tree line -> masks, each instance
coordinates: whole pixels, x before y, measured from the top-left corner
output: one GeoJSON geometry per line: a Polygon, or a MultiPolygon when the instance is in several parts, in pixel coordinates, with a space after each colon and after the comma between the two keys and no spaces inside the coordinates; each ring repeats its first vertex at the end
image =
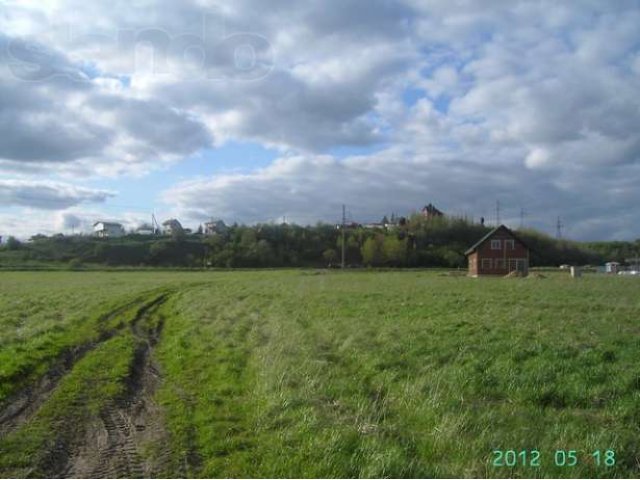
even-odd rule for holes
{"type": "MultiPolygon", "coordinates": [[[[180,233],[169,236],[153,236],[129,235],[119,238],[105,239],[83,236],[35,236],[28,242],[20,242],[12,238],[0,249],[0,266],[10,264],[48,262],[67,263],[77,267],[88,264],[141,267],[150,266],[199,268],[206,267],[239,268],[282,267],[337,267],[341,263],[342,237],[341,226],[320,223],[314,226],[287,224],[231,225],[224,232],[210,236],[180,233]]],[[[345,263],[351,267],[367,266],[378,267],[431,267],[466,268],[465,251],[490,231],[491,227],[478,224],[463,218],[442,217],[427,219],[417,214],[386,228],[365,228],[357,225],[345,227],[345,263]]],[[[585,265],[597,265],[610,260],[623,262],[640,250],[640,242],[608,242],[586,243],[555,239],[530,228],[515,232],[531,248],[531,266],[556,266],[562,264],[585,265]]]]}

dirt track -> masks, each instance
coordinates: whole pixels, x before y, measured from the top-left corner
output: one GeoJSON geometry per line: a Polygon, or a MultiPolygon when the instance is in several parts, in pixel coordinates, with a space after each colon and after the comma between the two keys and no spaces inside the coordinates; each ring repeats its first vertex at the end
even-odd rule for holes
{"type": "Polygon", "coordinates": [[[160,381],[160,374],[153,358],[153,348],[161,336],[164,319],[159,318],[155,329],[149,331],[143,324],[146,317],[154,316],[166,298],[162,298],[136,318],[131,325],[132,331],[141,344],[135,354],[127,384],[127,391],[125,395],[109,405],[101,412],[100,417],[86,432],[84,440],[71,454],[63,476],[100,478],[111,477],[144,477],[153,476],[160,466],[145,463],[140,454],[140,448],[150,441],[157,440],[165,435],[157,406],[152,399],[160,381]]]}
{"type": "MultiPolygon", "coordinates": [[[[160,450],[152,460],[145,460],[141,453],[147,444],[168,445],[160,411],[152,398],[161,381],[161,376],[153,355],[154,347],[160,338],[164,322],[160,308],[167,299],[167,295],[163,294],[141,304],[132,322],[119,324],[117,328],[104,332],[97,341],[77,347],[65,353],[45,375],[36,382],[14,396],[0,411],[0,436],[3,436],[28,422],[48,399],[60,381],[79,360],[101,343],[118,334],[125,328],[129,327],[138,345],[125,382],[126,390],[122,396],[106,405],[98,415],[86,424],[61,426],[55,442],[44,454],[40,462],[42,471],[52,478],[82,478],[151,477],[160,475],[169,453],[160,450]]],[[[133,306],[129,304],[117,309],[103,318],[112,318],[133,306]]]]}

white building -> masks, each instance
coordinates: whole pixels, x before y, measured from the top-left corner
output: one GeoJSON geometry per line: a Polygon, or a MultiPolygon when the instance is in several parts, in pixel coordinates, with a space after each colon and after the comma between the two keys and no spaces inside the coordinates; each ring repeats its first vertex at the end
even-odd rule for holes
{"type": "Polygon", "coordinates": [[[155,228],[151,225],[147,224],[143,224],[136,229],[135,233],[139,235],[153,235],[156,233],[155,228]]]}
{"type": "Polygon", "coordinates": [[[613,261],[611,262],[607,262],[605,265],[605,272],[607,273],[611,273],[615,274],[619,271],[620,263],[613,261]]]}
{"type": "Polygon", "coordinates": [[[216,221],[212,220],[204,224],[204,235],[213,235],[220,234],[226,232],[227,228],[226,224],[221,220],[216,221]]]}
{"type": "Polygon", "coordinates": [[[184,230],[180,222],[176,219],[170,219],[162,223],[162,225],[164,228],[164,232],[166,235],[179,234],[184,233],[184,230]]]}
{"type": "Polygon", "coordinates": [[[111,238],[120,237],[125,235],[125,231],[123,227],[120,223],[108,222],[96,222],[93,226],[95,235],[100,238],[111,238]]]}

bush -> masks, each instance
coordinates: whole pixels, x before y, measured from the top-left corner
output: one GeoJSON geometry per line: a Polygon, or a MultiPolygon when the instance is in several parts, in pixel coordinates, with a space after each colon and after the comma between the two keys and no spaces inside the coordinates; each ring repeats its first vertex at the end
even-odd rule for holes
{"type": "Polygon", "coordinates": [[[72,270],[82,270],[84,267],[82,260],[78,258],[73,258],[69,263],[69,268],[72,270]]]}

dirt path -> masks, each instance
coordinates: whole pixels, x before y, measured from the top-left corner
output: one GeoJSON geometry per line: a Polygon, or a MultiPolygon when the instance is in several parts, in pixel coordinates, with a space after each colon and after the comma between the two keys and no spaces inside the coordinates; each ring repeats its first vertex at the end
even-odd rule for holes
{"type": "MultiPolygon", "coordinates": [[[[46,373],[33,383],[14,394],[0,406],[0,438],[17,429],[28,421],[48,399],[60,381],[73,367],[76,363],[102,343],[115,336],[127,325],[123,321],[116,327],[102,331],[96,340],[65,350],[56,360],[46,373]]],[[[98,322],[98,326],[104,325],[117,316],[136,305],[136,303],[141,304],[143,309],[147,306],[151,307],[158,300],[157,298],[146,304],[138,300],[125,304],[103,316],[98,322]]]]}
{"type": "Polygon", "coordinates": [[[169,445],[165,440],[166,435],[158,405],[152,400],[161,380],[159,370],[153,356],[153,350],[161,335],[164,322],[162,315],[158,311],[167,297],[163,297],[139,315],[130,326],[134,335],[140,344],[134,356],[129,376],[126,380],[127,388],[125,395],[105,407],[100,414],[98,419],[86,428],[85,438],[72,451],[62,476],[80,478],[112,478],[125,477],[132,478],[151,477],[157,475],[162,469],[168,456],[168,452],[156,452],[156,457],[146,461],[141,453],[151,443],[169,445]],[[149,329],[149,324],[156,325],[149,329]]]}
{"type": "MultiPolygon", "coordinates": [[[[140,453],[151,443],[168,446],[160,409],[152,399],[161,381],[158,365],[154,359],[153,350],[160,338],[165,320],[160,309],[167,299],[169,294],[163,294],[146,301],[138,301],[140,306],[134,318],[129,322],[120,322],[117,327],[103,332],[97,340],[74,348],[64,353],[41,379],[14,395],[0,410],[0,438],[27,423],[50,397],[59,383],[77,362],[103,342],[129,328],[138,345],[131,364],[128,377],[124,381],[127,388],[122,396],[106,405],[96,417],[85,425],[60,426],[57,442],[49,447],[39,462],[46,475],[52,478],[106,478],[127,477],[131,478],[156,476],[163,470],[170,453],[159,448],[154,449],[154,457],[144,456],[140,453]],[[82,432],[79,438],[76,432],[82,432]]],[[[135,306],[135,303],[128,303],[104,316],[102,320],[111,320],[135,306]]]]}

